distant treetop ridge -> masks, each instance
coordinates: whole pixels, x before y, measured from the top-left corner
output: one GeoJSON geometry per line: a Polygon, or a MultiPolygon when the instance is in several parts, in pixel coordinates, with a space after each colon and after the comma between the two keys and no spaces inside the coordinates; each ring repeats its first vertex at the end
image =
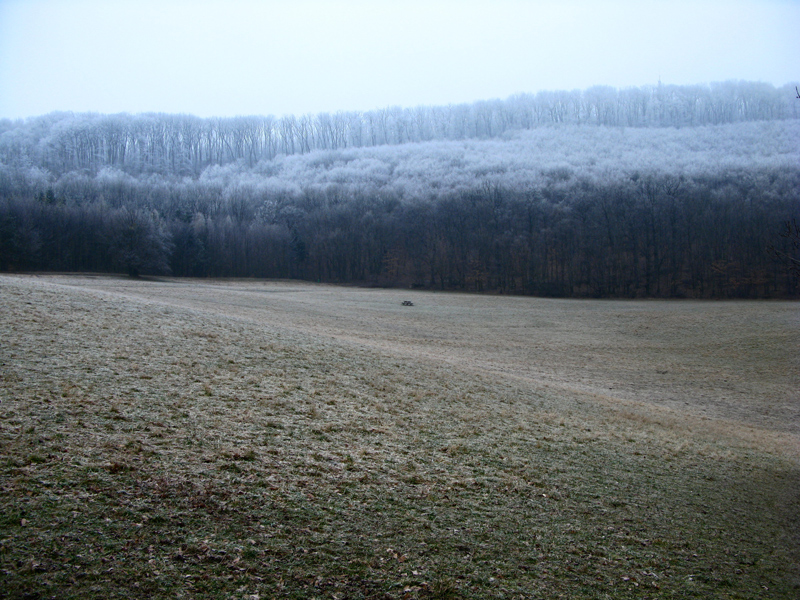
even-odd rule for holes
{"type": "Polygon", "coordinates": [[[394,107],[364,112],[343,112],[296,116],[257,116],[203,119],[189,115],[159,114],[94,114],[54,113],[19,121],[0,120],[0,164],[15,168],[37,166],[57,176],[76,169],[94,173],[108,166],[131,174],[152,173],[197,177],[207,166],[241,162],[249,166],[282,155],[302,154],[317,150],[330,150],[444,140],[486,139],[499,137],[511,131],[565,124],[622,127],[690,127],[751,121],[800,119],[800,104],[795,97],[795,83],[778,88],[760,82],[728,82],[691,86],[662,85],[623,89],[598,86],[583,90],[519,94],[504,100],[492,100],[458,105],[406,108],[394,107]]]}

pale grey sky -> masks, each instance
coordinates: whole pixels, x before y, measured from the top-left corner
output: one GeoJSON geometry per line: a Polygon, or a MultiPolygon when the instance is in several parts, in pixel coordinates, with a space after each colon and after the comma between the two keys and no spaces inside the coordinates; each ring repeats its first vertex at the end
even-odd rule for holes
{"type": "Polygon", "coordinates": [[[596,84],[624,87],[663,83],[687,84],[740,79],[782,84],[800,79],[800,0],[618,0],[614,1],[438,0],[266,0],[0,0],[0,118],[20,118],[59,110],[104,112],[168,112],[212,116],[301,114],[343,110],[366,110],[388,106],[438,105],[505,97],[520,92],[585,88],[596,84]]]}

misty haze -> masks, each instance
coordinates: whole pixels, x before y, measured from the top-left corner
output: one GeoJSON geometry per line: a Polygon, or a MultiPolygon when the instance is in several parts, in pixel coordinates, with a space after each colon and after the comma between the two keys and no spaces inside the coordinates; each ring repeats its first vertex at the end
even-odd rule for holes
{"type": "Polygon", "coordinates": [[[800,597],[800,74],[800,5],[775,0],[640,2],[415,1],[204,1],[7,0],[0,10],[0,597],[20,599],[396,599],[649,598],[792,599],[800,597]]]}

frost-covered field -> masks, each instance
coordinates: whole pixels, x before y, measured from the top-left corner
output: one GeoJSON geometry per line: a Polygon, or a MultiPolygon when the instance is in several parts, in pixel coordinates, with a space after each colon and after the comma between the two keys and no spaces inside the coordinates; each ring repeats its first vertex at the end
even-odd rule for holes
{"type": "Polygon", "coordinates": [[[10,597],[325,597],[330,598],[629,597],[792,598],[800,591],[798,523],[800,519],[800,313],[797,302],[574,301],[333,287],[294,282],[147,280],[84,276],[1,276],[0,281],[0,479],[0,564],[10,597]]]}

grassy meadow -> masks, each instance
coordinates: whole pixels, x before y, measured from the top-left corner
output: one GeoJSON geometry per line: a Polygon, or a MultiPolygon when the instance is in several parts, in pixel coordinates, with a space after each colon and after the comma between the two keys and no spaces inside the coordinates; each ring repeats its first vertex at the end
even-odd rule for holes
{"type": "Polygon", "coordinates": [[[2,275],[0,290],[0,598],[195,598],[263,599],[268,598],[800,598],[800,305],[794,302],[580,301],[357,288],[254,280],[136,280],[106,276],[2,275]]]}

